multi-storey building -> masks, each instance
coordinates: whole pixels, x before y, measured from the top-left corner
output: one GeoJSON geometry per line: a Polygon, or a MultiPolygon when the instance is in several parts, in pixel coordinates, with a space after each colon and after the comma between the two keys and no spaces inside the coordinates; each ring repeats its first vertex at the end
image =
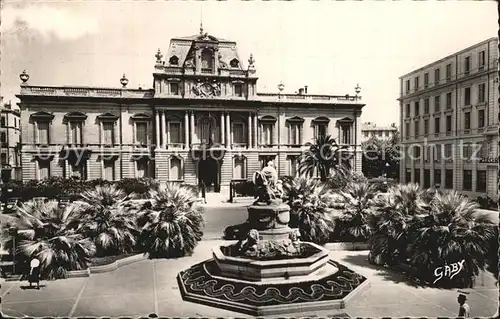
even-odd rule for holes
{"type": "Polygon", "coordinates": [[[21,179],[21,171],[20,152],[21,130],[20,111],[17,109],[13,109],[11,103],[3,103],[3,99],[1,96],[0,99],[0,162],[2,178],[2,182],[11,179],[21,179]]]}
{"type": "Polygon", "coordinates": [[[491,38],[400,77],[400,120],[402,132],[401,137],[405,152],[400,168],[400,182],[417,182],[424,186],[458,190],[469,196],[489,196],[496,198],[497,191],[498,157],[498,38],[491,38]]]}
{"type": "Polygon", "coordinates": [[[394,137],[398,130],[395,123],[389,126],[377,126],[376,123],[368,122],[364,122],[361,126],[361,130],[362,134],[361,141],[362,142],[366,141],[372,138],[376,138],[382,140],[388,140],[394,137]]]}
{"type": "Polygon", "coordinates": [[[28,84],[29,75],[24,72],[20,75],[21,82],[20,103],[23,140],[22,145],[23,180],[40,179],[54,175],[67,177],[77,175],[84,179],[116,179],[147,176],[156,178],[162,182],[170,181],[211,185],[217,190],[228,185],[233,179],[248,179],[268,161],[273,160],[280,175],[296,175],[298,155],[319,135],[331,134],[341,144],[348,146],[351,156],[350,165],[361,172],[360,126],[359,121],[362,108],[358,86],[355,95],[312,95],[302,88],[298,94],[283,94],[283,85],[279,85],[279,93],[257,93],[257,79],[253,56],[249,58],[247,67],[238,54],[236,42],[216,38],[201,31],[199,35],[171,39],[165,60],[159,49],[155,57],[152,89],[127,89],[128,80],[124,75],[121,80],[122,88],[60,87],[35,86],[28,84]]]}

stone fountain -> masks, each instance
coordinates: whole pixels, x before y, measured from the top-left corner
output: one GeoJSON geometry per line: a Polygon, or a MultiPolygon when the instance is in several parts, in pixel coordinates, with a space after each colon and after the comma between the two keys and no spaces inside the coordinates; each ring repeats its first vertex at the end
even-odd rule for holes
{"type": "Polygon", "coordinates": [[[310,311],[340,309],[345,307],[347,301],[369,284],[367,279],[330,258],[330,252],[323,247],[313,243],[300,241],[300,231],[289,228],[290,214],[290,207],[282,202],[283,189],[271,162],[263,170],[254,174],[254,183],[257,188],[257,199],[248,209],[248,221],[252,228],[245,239],[232,245],[213,247],[213,258],[193,266],[179,273],[177,278],[182,296],[184,300],[258,316],[310,311]]]}

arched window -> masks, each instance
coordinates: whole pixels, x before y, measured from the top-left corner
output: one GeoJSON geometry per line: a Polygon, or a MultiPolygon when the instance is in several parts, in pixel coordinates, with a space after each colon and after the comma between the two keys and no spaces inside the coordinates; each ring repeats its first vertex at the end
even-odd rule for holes
{"type": "Polygon", "coordinates": [[[172,56],[169,60],[169,64],[172,65],[178,65],[179,59],[178,57],[174,55],[175,56],[172,56]]]}
{"type": "Polygon", "coordinates": [[[233,159],[233,179],[246,179],[247,177],[246,161],[246,157],[242,156],[235,156],[233,159]]]}
{"type": "Polygon", "coordinates": [[[198,119],[199,135],[200,143],[205,144],[211,145],[216,142],[215,140],[216,136],[215,134],[216,126],[216,122],[214,117],[210,116],[203,116],[198,119]]]}
{"type": "Polygon", "coordinates": [[[202,60],[202,69],[212,69],[213,61],[213,55],[210,49],[204,49],[202,52],[201,58],[202,60]]]}

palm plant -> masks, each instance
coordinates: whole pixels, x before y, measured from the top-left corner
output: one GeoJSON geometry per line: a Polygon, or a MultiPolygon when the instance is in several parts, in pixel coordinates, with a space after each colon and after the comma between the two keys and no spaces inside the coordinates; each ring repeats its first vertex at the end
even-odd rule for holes
{"type": "Polygon", "coordinates": [[[197,244],[201,239],[203,235],[204,220],[202,207],[198,205],[198,195],[192,188],[174,183],[170,183],[156,191],[151,191],[150,200],[145,200],[143,204],[138,207],[138,223],[141,233],[139,239],[139,246],[142,251],[149,255],[150,258],[170,258],[181,257],[192,253],[197,244]]]}
{"type": "MultiPolygon", "coordinates": [[[[30,201],[21,205],[18,209],[18,224],[15,226],[20,230],[17,234],[17,241],[19,244],[16,250],[23,257],[21,261],[25,263],[35,257],[40,260],[41,274],[42,278],[54,279],[66,277],[67,271],[85,269],[88,265],[90,261],[90,257],[94,254],[95,250],[93,243],[80,234],[76,232],[79,222],[78,215],[73,207],[60,208],[57,201],[53,200],[47,202],[37,201],[30,201]]],[[[4,245],[10,247],[12,238],[4,237],[4,245]]]]}
{"type": "Polygon", "coordinates": [[[335,193],[323,182],[304,176],[299,176],[292,181],[284,185],[285,200],[290,207],[290,226],[299,229],[302,239],[316,243],[322,244],[328,241],[335,227],[335,219],[341,214],[337,214],[338,200],[335,193]]]}
{"type": "Polygon", "coordinates": [[[465,259],[467,279],[478,274],[479,269],[485,269],[491,241],[495,236],[495,224],[485,215],[477,212],[478,204],[453,190],[442,194],[437,192],[431,204],[431,210],[418,228],[414,230],[411,240],[411,263],[421,269],[433,269],[444,264],[450,264],[465,259]]]}
{"type": "Polygon", "coordinates": [[[112,185],[98,186],[95,189],[84,191],[81,195],[82,200],[74,203],[80,215],[81,223],[78,231],[93,241],[95,245],[98,256],[118,254],[129,252],[135,248],[137,232],[135,222],[135,217],[132,211],[126,207],[128,199],[124,191],[112,185]]]}
{"type": "Polygon", "coordinates": [[[386,195],[378,197],[374,202],[375,212],[366,218],[373,235],[370,239],[370,260],[377,259],[382,263],[392,263],[404,260],[407,252],[408,235],[412,228],[418,224],[417,221],[424,213],[430,209],[424,193],[417,184],[408,184],[404,185],[397,185],[390,187],[386,195]]]}
{"type": "Polygon", "coordinates": [[[369,238],[371,231],[368,222],[369,217],[373,211],[373,202],[377,194],[374,186],[365,182],[363,183],[351,183],[345,188],[339,192],[340,198],[340,202],[343,207],[343,212],[340,218],[340,222],[337,226],[340,230],[340,235],[353,237],[356,241],[360,239],[365,240],[369,238]]]}
{"type": "Polygon", "coordinates": [[[337,170],[343,163],[342,159],[343,151],[347,148],[337,144],[334,138],[329,135],[324,136],[320,135],[316,140],[314,144],[310,145],[309,149],[306,150],[301,157],[299,163],[299,173],[303,175],[311,176],[315,168],[320,176],[320,180],[324,182],[332,172],[332,170],[337,170]]]}

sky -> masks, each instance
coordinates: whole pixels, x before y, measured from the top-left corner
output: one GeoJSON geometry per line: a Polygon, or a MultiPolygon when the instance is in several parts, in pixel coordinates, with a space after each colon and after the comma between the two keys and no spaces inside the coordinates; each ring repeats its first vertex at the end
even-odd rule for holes
{"type": "Polygon", "coordinates": [[[30,74],[30,85],[65,85],[107,87],[120,87],[119,80],[124,72],[129,80],[128,88],[152,88],[156,50],[167,52],[171,38],[198,34],[201,20],[205,31],[216,37],[236,41],[240,58],[246,62],[251,52],[256,62],[258,92],[277,93],[280,81],[285,85],[284,93],[294,93],[301,87],[308,85],[308,94],[354,95],[354,87],[359,83],[364,104],[362,120],[387,125],[399,121],[399,77],[411,71],[497,34],[497,5],[495,1],[346,1],[295,1],[291,2],[229,1],[32,1],[15,1],[3,0],[2,5],[0,32],[2,33],[1,54],[0,95],[17,104],[15,96],[20,90],[19,73],[25,70],[30,74]]]}

